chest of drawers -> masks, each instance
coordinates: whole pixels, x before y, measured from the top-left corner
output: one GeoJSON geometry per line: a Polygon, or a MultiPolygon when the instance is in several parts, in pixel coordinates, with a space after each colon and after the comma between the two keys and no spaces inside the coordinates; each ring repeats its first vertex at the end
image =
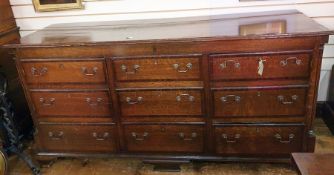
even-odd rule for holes
{"type": "Polygon", "coordinates": [[[298,12],[290,11],[228,16],[223,16],[214,20],[193,18],[187,19],[194,22],[144,21],[129,25],[125,30],[122,25],[110,27],[87,27],[91,24],[79,25],[73,23],[71,36],[64,31],[56,31],[57,26],[48,28],[21,39],[20,43],[10,45],[6,47],[16,48],[17,66],[33,116],[36,129],[35,141],[37,156],[103,156],[108,155],[133,156],[145,159],[174,160],[267,160],[275,161],[281,158],[289,158],[290,152],[312,152],[314,148],[313,122],[323,45],[328,41],[329,31],[298,12]],[[270,27],[273,21],[280,24],[279,29],[270,27]],[[246,32],[249,25],[250,34],[244,35],[241,31],[246,32]]]}

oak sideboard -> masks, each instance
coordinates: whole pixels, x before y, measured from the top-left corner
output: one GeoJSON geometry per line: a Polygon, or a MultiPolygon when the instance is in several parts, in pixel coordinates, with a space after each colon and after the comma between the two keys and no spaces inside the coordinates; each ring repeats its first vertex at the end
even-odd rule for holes
{"type": "Polygon", "coordinates": [[[292,152],[313,152],[315,143],[313,124],[323,47],[332,32],[298,11],[274,11],[216,16],[169,19],[111,22],[97,22],[53,25],[22,38],[18,43],[5,46],[15,50],[17,67],[33,117],[36,130],[35,135],[35,147],[37,158],[50,157],[107,157],[111,156],[134,157],[149,161],[185,161],[198,160],[231,161],[280,161],[287,160],[292,152]]]}

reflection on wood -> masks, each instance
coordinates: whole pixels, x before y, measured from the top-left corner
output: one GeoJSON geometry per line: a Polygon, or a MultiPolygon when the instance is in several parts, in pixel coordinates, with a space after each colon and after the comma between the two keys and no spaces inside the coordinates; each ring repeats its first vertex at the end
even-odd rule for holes
{"type": "Polygon", "coordinates": [[[239,28],[239,34],[242,35],[258,34],[275,33],[279,34],[284,33],[286,33],[286,21],[272,21],[270,22],[258,23],[254,24],[240,25],[239,28]]]}

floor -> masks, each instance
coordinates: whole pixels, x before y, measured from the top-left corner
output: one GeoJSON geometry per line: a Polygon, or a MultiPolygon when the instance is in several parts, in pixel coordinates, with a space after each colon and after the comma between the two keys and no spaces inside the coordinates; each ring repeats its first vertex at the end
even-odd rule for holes
{"type": "MultiPolygon", "coordinates": [[[[297,175],[296,171],[289,164],[247,163],[203,163],[185,164],[181,166],[181,171],[174,173],[153,171],[153,167],[150,165],[142,164],[139,160],[133,159],[118,159],[90,159],[88,163],[84,166],[82,165],[82,161],[77,159],[64,159],[58,160],[50,167],[46,167],[42,168],[43,175],[74,175],[72,174],[81,175],[297,175]]],[[[317,135],[316,150],[317,153],[325,153],[334,152],[334,137],[321,119],[317,118],[315,122],[315,130],[317,135]]],[[[9,175],[29,175],[31,174],[29,170],[21,160],[14,156],[10,158],[10,162],[9,175]]]]}

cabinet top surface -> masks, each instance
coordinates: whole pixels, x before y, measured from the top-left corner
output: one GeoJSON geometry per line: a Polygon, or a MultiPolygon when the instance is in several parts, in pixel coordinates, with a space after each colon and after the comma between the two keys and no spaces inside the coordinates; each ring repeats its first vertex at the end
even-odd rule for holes
{"type": "Polygon", "coordinates": [[[165,41],[206,40],[214,40],[221,39],[225,40],[232,39],[269,38],[296,36],[325,35],[333,33],[299,11],[291,10],[289,11],[278,11],[234,14],[226,15],[165,19],[141,20],[110,22],[88,22],[82,23],[60,24],[52,25],[22,38],[19,42],[12,44],[6,46],[11,47],[40,46],[85,45],[93,45],[110,43],[159,42],[165,41]]]}

